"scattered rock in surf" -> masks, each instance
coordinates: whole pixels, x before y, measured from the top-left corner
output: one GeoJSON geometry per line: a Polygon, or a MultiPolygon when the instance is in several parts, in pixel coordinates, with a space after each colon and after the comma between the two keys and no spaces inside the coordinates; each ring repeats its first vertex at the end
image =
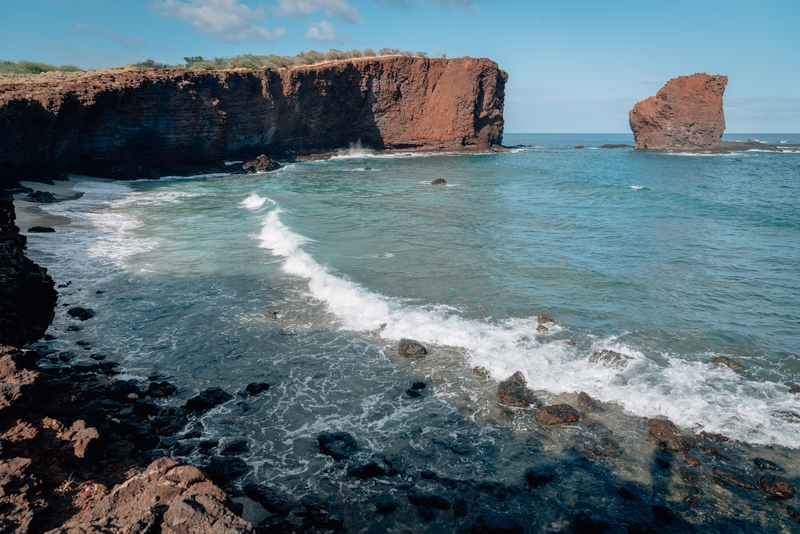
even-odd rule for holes
{"type": "Polygon", "coordinates": [[[210,458],[208,462],[203,466],[203,469],[211,480],[218,485],[224,488],[247,473],[250,470],[245,461],[237,457],[224,457],[216,456],[210,458]]]}
{"type": "Polygon", "coordinates": [[[697,436],[698,438],[708,442],[715,442],[720,443],[729,441],[728,437],[721,434],[713,433],[708,433],[702,430],[697,436]]]}
{"type": "Polygon", "coordinates": [[[766,476],[757,478],[760,488],[768,495],[781,499],[786,499],[790,498],[795,494],[795,490],[792,484],[787,479],[777,476],[766,476]]]}
{"type": "Polygon", "coordinates": [[[374,170],[370,167],[368,166],[363,168],[364,171],[369,171],[374,170]]]}
{"type": "Polygon", "coordinates": [[[374,461],[348,469],[348,476],[363,479],[386,476],[387,472],[385,467],[374,461]]]}
{"type": "Polygon", "coordinates": [[[700,444],[698,447],[706,456],[713,457],[724,460],[729,459],[725,455],[720,452],[716,447],[709,445],[700,444]]]}
{"type": "Polygon", "coordinates": [[[589,458],[596,458],[600,457],[607,458],[616,458],[622,456],[623,452],[622,448],[613,440],[609,436],[604,436],[597,440],[589,438],[581,442],[577,443],[573,446],[573,450],[589,458]]]}
{"type": "Polygon", "coordinates": [[[648,419],[649,434],[660,444],[673,451],[684,451],[690,449],[696,448],[696,442],[692,439],[688,437],[682,436],[676,426],[670,420],[662,420],[648,419]]]}
{"type": "Polygon", "coordinates": [[[55,229],[51,227],[39,226],[34,226],[28,229],[29,234],[30,233],[51,233],[55,232],[55,229]]]}
{"type": "Polygon", "coordinates": [[[442,178],[438,178],[430,182],[430,185],[445,185],[447,184],[446,180],[442,178]]]}
{"type": "Polygon", "coordinates": [[[575,346],[576,344],[577,343],[573,340],[570,339],[566,341],[566,344],[569,346],[575,346]]]}
{"type": "Polygon", "coordinates": [[[797,510],[790,506],[787,506],[787,514],[796,521],[800,523],[800,514],[797,510]]]}
{"type": "Polygon", "coordinates": [[[465,517],[469,515],[469,503],[464,499],[456,498],[453,504],[454,516],[457,518],[461,517],[465,517]]]}
{"type": "Polygon", "coordinates": [[[268,172],[282,168],[282,166],[274,160],[263,154],[255,159],[244,163],[241,169],[247,174],[254,174],[258,172],[268,172]]]}
{"type": "Polygon", "coordinates": [[[576,149],[582,149],[586,147],[582,144],[577,144],[573,147],[576,149]]]}
{"type": "Polygon", "coordinates": [[[735,486],[745,489],[756,489],[756,484],[746,477],[734,471],[717,467],[713,469],[713,474],[715,477],[715,481],[722,481],[735,486]]]}
{"type": "Polygon", "coordinates": [[[527,382],[524,376],[521,372],[522,371],[516,371],[515,373],[510,376],[507,380],[513,381],[523,387],[527,386],[527,382]]]}
{"type": "Polygon", "coordinates": [[[687,453],[684,453],[684,459],[687,464],[694,467],[695,467],[701,464],[700,463],[696,458],[692,456],[687,453]]]}
{"type": "Polygon", "coordinates": [[[290,336],[294,335],[294,333],[291,329],[287,328],[283,328],[281,332],[281,335],[290,336]]]}
{"type": "Polygon", "coordinates": [[[537,333],[544,334],[545,334],[549,333],[549,329],[543,325],[539,324],[536,329],[537,333]]]}
{"type": "Polygon", "coordinates": [[[578,406],[581,410],[589,412],[602,412],[605,410],[590,396],[584,392],[580,392],[578,396],[578,406]]]}
{"type": "Polygon", "coordinates": [[[732,370],[736,372],[742,371],[748,368],[746,366],[726,356],[716,356],[711,359],[709,363],[719,365],[724,365],[728,367],[732,370]]]}
{"type": "Polygon", "coordinates": [[[635,493],[627,488],[623,487],[621,487],[618,491],[618,495],[625,500],[631,501],[636,500],[637,500],[635,493]]]}
{"type": "Polygon", "coordinates": [[[488,510],[483,510],[477,515],[471,531],[476,534],[515,534],[524,532],[522,525],[515,520],[507,516],[488,510]]]}
{"type": "Polygon", "coordinates": [[[603,144],[598,147],[598,148],[603,149],[607,149],[626,148],[633,148],[633,146],[632,145],[622,144],[603,144]]]}
{"type": "Polygon", "coordinates": [[[582,415],[574,408],[567,404],[558,404],[556,405],[551,405],[540,408],[536,411],[535,418],[537,422],[548,425],[570,423],[576,422],[581,419],[582,415]]]}
{"type": "Polygon", "coordinates": [[[269,317],[274,319],[278,318],[278,312],[275,310],[269,310],[267,313],[269,317]]]}
{"type": "Polygon", "coordinates": [[[689,469],[685,467],[680,467],[679,471],[681,478],[684,483],[689,484],[693,482],[697,477],[697,475],[689,469]]]}
{"type": "Polygon", "coordinates": [[[772,416],[785,421],[796,424],[800,424],[800,414],[793,411],[785,410],[778,410],[770,412],[772,416]]]}
{"type": "Polygon", "coordinates": [[[91,346],[91,343],[87,341],[83,340],[77,340],[75,344],[79,346],[85,350],[89,350],[91,346]]]}
{"type": "Polygon", "coordinates": [[[77,332],[81,330],[82,328],[81,326],[77,325],[71,325],[66,328],[66,332],[77,332]]]}
{"type": "Polygon", "coordinates": [[[285,517],[291,512],[293,505],[292,501],[280,492],[264,484],[250,483],[243,487],[246,496],[260,505],[267,511],[281,517],[285,517]]]}
{"type": "Polygon", "coordinates": [[[543,313],[538,316],[537,320],[540,325],[551,323],[554,323],[554,321],[543,313]]]}
{"type": "Polygon", "coordinates": [[[183,408],[184,411],[191,414],[201,414],[220,404],[231,400],[234,397],[219,387],[213,387],[205,390],[187,401],[183,408]]]}
{"type": "Polygon", "coordinates": [[[540,403],[531,390],[511,378],[499,383],[497,391],[498,401],[502,404],[513,407],[528,407],[533,406],[538,407],[540,403]]]}
{"type": "Polygon", "coordinates": [[[488,370],[481,366],[477,366],[473,368],[473,372],[479,376],[485,379],[488,379],[490,375],[488,371],[488,370]]]}
{"type": "Polygon", "coordinates": [[[314,527],[327,530],[339,531],[343,530],[344,520],[342,512],[337,508],[326,502],[314,495],[309,495],[301,499],[304,510],[300,512],[295,512],[296,515],[303,517],[303,525],[306,531],[310,530],[314,527]]]}
{"type": "Polygon", "coordinates": [[[416,381],[411,385],[411,389],[418,390],[422,390],[426,388],[426,383],[422,381],[416,381]]]}
{"type": "Polygon", "coordinates": [[[553,480],[557,476],[556,470],[552,467],[531,467],[526,470],[524,475],[525,479],[529,486],[536,488],[545,484],[553,480]]]}
{"type": "Polygon", "coordinates": [[[398,344],[398,351],[401,355],[413,357],[424,357],[427,353],[427,349],[420,343],[414,340],[406,339],[401,339],[398,344]]]}
{"type": "Polygon", "coordinates": [[[384,463],[388,466],[388,475],[391,476],[402,474],[405,474],[409,467],[408,463],[403,456],[399,455],[388,455],[383,458],[384,463]]]}
{"type": "Polygon", "coordinates": [[[409,397],[414,398],[418,398],[422,396],[422,394],[418,390],[411,388],[410,388],[406,390],[406,393],[409,397]]]}
{"type": "Polygon", "coordinates": [[[451,506],[450,502],[441,496],[433,494],[417,493],[411,493],[408,497],[409,501],[416,507],[423,507],[433,509],[448,510],[451,506]]]}
{"type": "Polygon", "coordinates": [[[660,505],[654,505],[651,507],[651,511],[656,522],[666,525],[672,524],[679,520],[678,518],[672,511],[665,507],[660,505]]]}
{"type": "Polygon", "coordinates": [[[337,461],[350,458],[357,450],[357,443],[353,436],[346,432],[322,433],[317,438],[321,453],[332,457],[337,461]]]}
{"type": "Polygon", "coordinates": [[[590,356],[589,361],[593,363],[597,363],[609,367],[617,369],[623,369],[627,366],[628,362],[632,358],[615,351],[607,349],[604,349],[598,352],[595,352],[590,356]]]}
{"type": "Polygon", "coordinates": [[[54,203],[59,201],[52,193],[43,191],[36,191],[27,195],[27,199],[32,202],[41,203],[54,203]]]}
{"type": "Polygon", "coordinates": [[[782,467],[776,463],[762,458],[754,458],[753,461],[755,465],[761,469],[771,470],[776,471],[783,471],[782,467]]]}
{"type": "Polygon", "coordinates": [[[387,494],[378,496],[375,500],[375,504],[376,510],[379,514],[385,515],[394,512],[398,508],[400,503],[392,496],[387,494]]]}
{"type": "Polygon", "coordinates": [[[410,388],[406,391],[407,395],[413,398],[422,397],[421,391],[426,388],[426,383],[421,381],[417,381],[412,384],[410,388]]]}
{"type": "Polygon", "coordinates": [[[159,381],[161,382],[152,381],[149,385],[145,393],[148,396],[154,398],[164,398],[173,395],[177,390],[176,386],[166,381],[159,381]]]}
{"type": "Polygon", "coordinates": [[[237,439],[227,443],[220,453],[223,456],[232,456],[244,453],[249,450],[249,444],[247,440],[243,439],[237,439]]]}
{"type": "Polygon", "coordinates": [[[245,389],[245,393],[249,396],[256,396],[268,390],[270,386],[268,383],[261,382],[263,383],[251,383],[247,385],[245,389]]]}
{"type": "Polygon", "coordinates": [[[788,392],[792,394],[800,394],[800,385],[797,385],[795,384],[791,386],[788,392]]]}
{"type": "Polygon", "coordinates": [[[95,316],[95,312],[91,309],[79,307],[72,307],[66,312],[72,317],[84,321],[92,318],[95,316]]]}

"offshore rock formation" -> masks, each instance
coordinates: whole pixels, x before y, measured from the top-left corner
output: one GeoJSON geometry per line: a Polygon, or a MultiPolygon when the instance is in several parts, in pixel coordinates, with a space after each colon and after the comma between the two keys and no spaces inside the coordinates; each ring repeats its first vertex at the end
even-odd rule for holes
{"type": "Polygon", "coordinates": [[[19,234],[19,229],[15,224],[15,215],[12,196],[8,192],[0,190],[0,343],[18,347],[40,339],[52,320],[57,296],[52,278],[47,274],[47,270],[37,265],[23,254],[26,244],[26,236],[19,234]]]}
{"type": "Polygon", "coordinates": [[[727,76],[699,73],[689,76],[683,76],[671,79],[657,94],[637,103],[629,113],[629,123],[635,137],[635,148],[655,150],[701,150],[719,148],[722,144],[721,137],[725,129],[725,121],[723,107],[723,95],[728,80],[727,76]]]}
{"type": "Polygon", "coordinates": [[[508,76],[490,59],[435,59],[392,56],[351,60],[291,69],[223,71],[153,70],[118,70],[61,82],[27,83],[0,85],[0,186],[23,180],[45,181],[64,177],[66,172],[122,179],[134,179],[224,169],[225,159],[251,159],[260,154],[289,157],[330,152],[359,142],[366,148],[385,150],[488,150],[502,143],[504,88],[508,76]]]}

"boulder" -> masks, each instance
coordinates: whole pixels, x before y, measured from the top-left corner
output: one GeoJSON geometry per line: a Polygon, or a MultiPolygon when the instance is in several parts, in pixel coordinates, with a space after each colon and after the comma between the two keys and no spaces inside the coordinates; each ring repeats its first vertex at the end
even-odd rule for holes
{"type": "Polygon", "coordinates": [[[412,504],[417,507],[423,507],[433,509],[448,510],[451,506],[450,502],[446,499],[438,495],[417,492],[409,494],[408,498],[411,503],[412,504]]]}
{"type": "Polygon", "coordinates": [[[535,416],[536,421],[546,425],[559,424],[576,422],[581,419],[582,415],[574,408],[567,404],[558,404],[542,407],[537,410],[535,416]]]}
{"type": "Polygon", "coordinates": [[[682,76],[669,80],[657,94],[635,104],[629,114],[629,123],[634,135],[636,149],[663,150],[694,150],[711,149],[719,145],[725,128],[725,121],[723,107],[723,96],[728,80],[727,76],[699,73],[689,76],[682,76]]]}
{"type": "Polygon", "coordinates": [[[210,458],[203,468],[210,479],[220,486],[227,486],[237,479],[243,476],[249,471],[249,467],[243,459],[236,457],[225,457],[215,456],[210,458]]]}
{"type": "Polygon", "coordinates": [[[401,355],[415,357],[424,357],[427,353],[427,349],[420,343],[416,341],[408,339],[401,339],[398,344],[398,351],[401,355]]]}
{"type": "Polygon", "coordinates": [[[658,443],[663,445],[670,450],[677,451],[684,451],[696,448],[696,442],[692,439],[681,435],[676,426],[670,420],[662,420],[650,419],[648,422],[649,433],[658,443]]]}
{"type": "Polygon", "coordinates": [[[447,183],[445,179],[441,178],[438,178],[430,182],[430,185],[446,185],[447,183]]]}
{"type": "Polygon", "coordinates": [[[243,164],[242,169],[246,174],[254,174],[258,172],[267,172],[283,168],[280,164],[263,154],[254,159],[243,164]]]}
{"type": "Polygon", "coordinates": [[[55,229],[51,227],[39,226],[33,226],[28,229],[28,233],[51,233],[55,232],[55,229]]]}
{"type": "Polygon", "coordinates": [[[582,144],[577,144],[573,147],[576,149],[582,149],[586,147],[582,144]]]}
{"type": "Polygon", "coordinates": [[[753,462],[758,468],[763,469],[777,471],[783,471],[783,468],[779,465],[771,461],[761,458],[754,458],[753,462]]]}
{"type": "Polygon", "coordinates": [[[604,411],[591,396],[584,392],[580,392],[578,396],[578,407],[582,410],[588,412],[600,412],[604,411]]]}
{"type": "Polygon", "coordinates": [[[729,357],[725,356],[717,356],[710,359],[711,364],[723,365],[728,367],[735,372],[739,372],[748,368],[746,366],[736,361],[729,357]]]}
{"type": "Polygon", "coordinates": [[[500,382],[498,386],[497,394],[499,402],[507,406],[518,407],[522,407],[539,406],[539,402],[532,391],[526,387],[511,379],[500,382]]]}
{"type": "Polygon", "coordinates": [[[84,321],[88,320],[94,317],[95,313],[92,309],[79,307],[72,307],[66,312],[72,317],[84,321]]]}
{"type": "Polygon", "coordinates": [[[289,514],[293,506],[292,501],[280,492],[264,484],[250,483],[244,486],[244,492],[247,497],[261,505],[264,509],[273,514],[283,517],[289,514]]]}
{"type": "Polygon", "coordinates": [[[174,394],[177,390],[176,386],[166,381],[156,382],[154,381],[149,384],[148,388],[145,393],[148,396],[154,398],[161,398],[168,397],[174,394]]]}
{"type": "Polygon", "coordinates": [[[321,453],[331,456],[336,461],[350,458],[358,449],[357,443],[353,436],[345,432],[323,433],[317,437],[321,453]]]}
{"type": "Polygon", "coordinates": [[[731,470],[723,469],[718,467],[713,469],[713,474],[717,479],[738,487],[746,489],[754,489],[757,487],[754,482],[742,475],[731,470]]]}
{"type": "Polygon", "coordinates": [[[385,515],[394,512],[398,508],[400,503],[395,498],[390,495],[380,495],[375,499],[376,511],[380,514],[385,515]]]}
{"type": "Polygon", "coordinates": [[[218,387],[213,387],[205,390],[187,401],[183,408],[188,414],[201,414],[220,404],[232,400],[233,396],[218,387]]]}
{"type": "Polygon", "coordinates": [[[786,479],[778,476],[765,476],[757,479],[760,486],[765,493],[773,497],[784,499],[791,498],[795,492],[793,485],[786,479]]]}
{"type": "Polygon", "coordinates": [[[27,195],[27,199],[32,202],[41,203],[52,203],[59,202],[53,194],[49,192],[40,191],[36,191],[27,195]]]}
{"type": "Polygon", "coordinates": [[[268,383],[251,383],[246,386],[245,391],[247,395],[252,396],[256,396],[268,390],[270,386],[268,383]]]}
{"type": "Polygon", "coordinates": [[[605,349],[598,352],[594,352],[589,359],[590,362],[597,363],[609,367],[620,370],[625,368],[631,358],[618,352],[611,350],[605,349]]]}

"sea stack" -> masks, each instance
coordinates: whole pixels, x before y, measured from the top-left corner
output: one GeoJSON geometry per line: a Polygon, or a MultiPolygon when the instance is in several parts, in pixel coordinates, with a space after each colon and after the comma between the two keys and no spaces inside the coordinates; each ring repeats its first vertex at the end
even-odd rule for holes
{"type": "Polygon", "coordinates": [[[721,138],[725,128],[725,121],[723,107],[723,96],[728,80],[727,76],[698,73],[688,76],[682,76],[671,79],[659,90],[657,94],[635,104],[629,115],[629,123],[635,137],[635,148],[653,150],[705,150],[717,148],[721,145],[721,138]]]}

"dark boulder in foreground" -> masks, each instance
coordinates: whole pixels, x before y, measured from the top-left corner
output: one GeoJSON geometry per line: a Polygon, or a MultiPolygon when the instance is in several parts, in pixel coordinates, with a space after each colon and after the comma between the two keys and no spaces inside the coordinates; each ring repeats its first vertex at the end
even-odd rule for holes
{"type": "Polygon", "coordinates": [[[33,226],[28,229],[28,233],[54,233],[55,229],[51,227],[39,226],[33,226]]]}
{"type": "Polygon", "coordinates": [[[545,424],[559,424],[576,422],[580,420],[582,416],[575,408],[567,404],[558,404],[543,407],[537,410],[535,416],[536,421],[545,424]]]}
{"type": "Polygon", "coordinates": [[[447,183],[445,179],[441,178],[438,178],[430,182],[430,185],[446,185],[447,183]]]}
{"type": "Polygon", "coordinates": [[[350,458],[358,449],[357,443],[353,436],[345,432],[324,433],[317,437],[321,452],[333,458],[337,461],[350,458]]]}
{"type": "Polygon", "coordinates": [[[183,408],[188,413],[203,413],[218,405],[231,400],[233,396],[218,387],[213,387],[205,390],[187,401],[183,408]]]}
{"type": "Polygon", "coordinates": [[[267,511],[282,517],[289,514],[293,506],[292,502],[284,495],[278,491],[264,484],[248,483],[244,488],[245,495],[262,506],[267,511]]]}
{"type": "Polygon", "coordinates": [[[254,174],[258,172],[268,172],[282,168],[282,166],[274,160],[262,154],[254,160],[244,163],[242,167],[243,171],[247,174],[254,174]]]}
{"type": "Polygon", "coordinates": [[[95,313],[92,309],[79,307],[73,307],[66,312],[72,317],[84,321],[88,320],[94,317],[95,313]]]}
{"type": "Polygon", "coordinates": [[[241,458],[235,457],[224,457],[216,456],[210,458],[208,462],[203,469],[211,480],[217,484],[223,487],[230,485],[233,481],[243,476],[249,471],[249,467],[241,458]]]}
{"type": "Polygon", "coordinates": [[[427,349],[420,343],[414,340],[406,339],[401,339],[398,344],[398,352],[403,355],[407,356],[418,357],[424,357],[427,353],[427,349]]]}

